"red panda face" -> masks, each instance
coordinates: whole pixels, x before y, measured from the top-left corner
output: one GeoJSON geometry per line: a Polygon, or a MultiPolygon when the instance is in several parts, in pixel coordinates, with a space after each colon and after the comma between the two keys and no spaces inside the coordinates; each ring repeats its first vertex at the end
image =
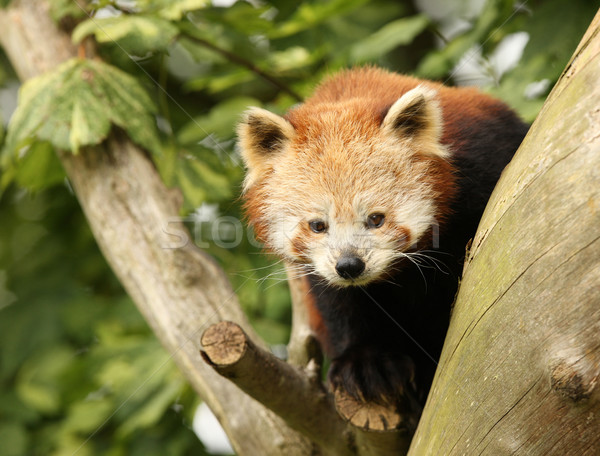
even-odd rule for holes
{"type": "Polygon", "coordinates": [[[383,278],[392,266],[409,251],[417,248],[431,228],[439,222],[440,179],[450,178],[451,171],[446,161],[447,151],[439,141],[441,130],[441,115],[435,91],[419,87],[406,93],[393,104],[382,119],[364,107],[360,100],[304,105],[289,113],[286,119],[258,108],[250,109],[238,130],[242,155],[248,168],[245,186],[246,205],[250,220],[258,236],[271,250],[289,261],[303,264],[333,285],[344,286],[365,284],[383,278]]]}

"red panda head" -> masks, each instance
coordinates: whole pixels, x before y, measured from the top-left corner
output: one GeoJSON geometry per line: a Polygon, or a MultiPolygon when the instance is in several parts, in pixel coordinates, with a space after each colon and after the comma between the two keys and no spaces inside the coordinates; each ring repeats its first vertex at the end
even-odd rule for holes
{"type": "Polygon", "coordinates": [[[386,109],[358,98],[320,102],[312,100],[293,110],[284,118],[259,108],[251,108],[238,128],[239,144],[247,169],[244,189],[248,214],[257,236],[270,250],[290,261],[303,264],[333,285],[344,286],[365,284],[384,277],[394,263],[430,238],[431,227],[439,225],[454,188],[452,170],[448,162],[448,151],[440,142],[442,126],[441,112],[435,90],[420,86],[405,93],[386,109]]]}

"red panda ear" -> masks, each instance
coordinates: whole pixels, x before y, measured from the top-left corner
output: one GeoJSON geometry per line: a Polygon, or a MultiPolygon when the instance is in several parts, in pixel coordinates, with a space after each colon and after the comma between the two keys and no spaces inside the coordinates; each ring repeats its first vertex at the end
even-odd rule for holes
{"type": "Polygon", "coordinates": [[[292,125],[282,117],[260,108],[254,107],[245,112],[243,120],[238,126],[237,131],[242,157],[248,169],[245,186],[246,190],[270,166],[272,159],[278,155],[295,135],[295,131],[292,125]]]}
{"type": "Polygon", "coordinates": [[[399,138],[411,138],[419,141],[424,145],[423,152],[447,157],[448,152],[439,142],[441,135],[443,122],[441,109],[437,97],[437,91],[423,86],[419,86],[403,94],[389,109],[381,125],[382,130],[399,138]]]}

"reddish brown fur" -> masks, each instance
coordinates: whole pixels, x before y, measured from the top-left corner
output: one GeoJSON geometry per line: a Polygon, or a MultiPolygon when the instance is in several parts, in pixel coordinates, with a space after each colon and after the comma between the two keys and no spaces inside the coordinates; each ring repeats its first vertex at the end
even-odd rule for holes
{"type": "MultiPolygon", "coordinates": [[[[355,70],[340,73],[322,83],[308,100],[297,108],[288,113],[286,117],[295,128],[299,136],[299,141],[310,141],[314,136],[324,133],[320,131],[309,131],[308,126],[315,126],[314,119],[332,110],[332,104],[345,103],[348,107],[349,118],[340,120],[340,124],[354,120],[363,127],[365,131],[353,131],[352,134],[364,134],[374,136],[390,106],[405,93],[420,85],[427,86],[437,90],[442,109],[444,121],[442,143],[451,146],[461,146],[453,141],[459,137],[458,129],[466,130],[471,126],[463,120],[475,123],[481,117],[489,117],[491,111],[507,109],[502,103],[482,94],[476,89],[454,88],[375,68],[367,67],[359,71],[355,70]]],[[[454,193],[454,180],[451,176],[451,164],[441,159],[434,159],[430,168],[436,174],[432,177],[438,190],[438,203],[445,207],[454,193]]],[[[446,211],[442,210],[440,216],[446,211]]]]}
{"type": "Polygon", "coordinates": [[[265,243],[267,239],[267,232],[268,224],[266,220],[264,220],[263,213],[264,200],[265,194],[264,183],[252,187],[247,193],[246,192],[244,207],[249,221],[253,228],[255,237],[261,242],[265,243]]]}
{"type": "MultiPolygon", "coordinates": [[[[443,143],[452,146],[458,128],[469,128],[466,124],[456,125],[455,116],[467,111],[476,117],[495,107],[496,101],[482,95],[476,90],[449,88],[439,84],[389,72],[380,69],[367,67],[362,69],[339,73],[323,83],[305,103],[290,111],[285,117],[294,127],[296,134],[295,143],[310,146],[306,148],[318,153],[318,148],[309,145],[318,143],[320,137],[329,133],[318,127],[324,123],[318,121],[320,117],[327,116],[334,112],[341,114],[338,123],[340,129],[336,134],[344,133],[344,126],[351,123],[355,128],[345,133],[351,137],[376,137],[382,121],[390,106],[401,96],[408,91],[420,85],[431,87],[438,91],[438,95],[444,115],[443,143]]],[[[429,171],[426,175],[435,190],[434,197],[438,211],[436,215],[439,222],[443,223],[449,212],[449,204],[455,193],[455,182],[452,166],[443,158],[420,155],[416,157],[418,167],[426,167],[429,171]]],[[[268,197],[268,192],[263,184],[267,179],[264,175],[260,182],[248,191],[246,198],[246,209],[258,238],[265,243],[268,223],[263,216],[263,203],[268,197]]],[[[357,176],[344,176],[344,179],[356,180],[357,176]]],[[[291,153],[299,154],[297,150],[291,149],[291,153]]],[[[358,185],[358,181],[351,184],[358,185]]]]}
{"type": "Polygon", "coordinates": [[[316,305],[315,298],[311,294],[307,294],[305,303],[308,310],[308,322],[309,326],[313,331],[318,341],[326,352],[330,349],[329,342],[329,337],[326,325],[316,305]]]}

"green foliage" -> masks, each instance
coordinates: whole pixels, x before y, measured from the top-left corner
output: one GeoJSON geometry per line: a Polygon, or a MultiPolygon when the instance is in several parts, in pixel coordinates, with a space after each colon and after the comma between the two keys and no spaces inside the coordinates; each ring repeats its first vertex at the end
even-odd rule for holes
{"type": "Polygon", "coordinates": [[[53,0],[49,3],[50,9],[50,14],[53,20],[58,23],[65,18],[72,18],[76,20],[79,20],[87,16],[86,10],[84,8],[81,3],[71,0],[53,0]]]}
{"type": "Polygon", "coordinates": [[[94,35],[97,42],[115,44],[129,54],[144,55],[149,52],[166,50],[170,43],[178,33],[178,28],[168,20],[153,16],[134,15],[136,16],[122,16],[99,19],[92,18],[81,23],[74,29],[72,37],[74,42],[79,42],[88,35],[94,35]]]}
{"type": "Polygon", "coordinates": [[[150,115],[155,109],[152,102],[136,79],[112,66],[99,61],[72,59],[53,71],[27,81],[21,88],[19,106],[12,119],[4,151],[7,155],[19,152],[23,146],[31,144],[32,140],[47,141],[57,149],[70,150],[76,155],[80,147],[99,144],[107,136],[112,124],[123,128],[133,140],[151,151],[158,152],[158,139],[153,128],[154,120],[150,115]]]}
{"type": "Polygon", "coordinates": [[[234,133],[232,127],[239,118],[241,112],[249,106],[261,104],[258,100],[248,97],[235,97],[217,104],[209,113],[192,118],[179,129],[176,138],[177,147],[165,151],[168,156],[158,162],[162,177],[168,185],[181,188],[186,196],[184,210],[192,210],[205,202],[212,203],[232,200],[235,196],[236,188],[231,184],[241,181],[242,171],[240,160],[231,150],[234,133]]]}
{"type": "Polygon", "coordinates": [[[328,2],[304,2],[300,4],[294,14],[279,27],[272,29],[271,37],[276,38],[280,38],[294,35],[307,30],[313,29],[324,24],[329,20],[336,16],[351,12],[367,2],[364,0],[353,0],[349,1],[343,0],[333,0],[328,2]]]}
{"type": "MultiPolygon", "coordinates": [[[[204,454],[189,427],[196,399],[104,263],[74,199],[63,186],[65,177],[55,150],[85,154],[85,147],[101,143],[116,126],[149,151],[167,186],[180,188],[184,199],[182,214],[197,244],[217,259],[227,272],[244,308],[257,330],[271,343],[285,343],[289,333],[290,309],[283,268],[271,257],[265,256],[243,224],[239,196],[244,171],[235,144],[235,126],[246,107],[259,106],[281,113],[312,91],[324,75],[354,64],[374,64],[452,83],[462,64],[477,63],[492,81],[485,89],[510,103],[526,120],[533,120],[547,92],[530,95],[530,84],[547,80],[549,89],[557,79],[596,10],[592,2],[573,0],[567,10],[559,0],[516,2],[512,0],[489,0],[480,13],[460,16],[466,26],[455,36],[438,41],[442,25],[430,14],[416,11],[410,2],[390,2],[382,0],[239,1],[228,7],[215,7],[207,0],[154,0],[86,2],[86,11],[70,0],[50,1],[52,18],[71,32],[74,43],[93,39],[103,60],[75,59],[23,85],[17,109],[6,131],[0,126],[0,362],[0,454],[157,455],[204,454]],[[493,66],[493,56],[507,35],[524,31],[530,35],[521,60],[514,69],[499,73],[493,66]]],[[[13,76],[4,58],[0,58],[0,85],[13,76]]]]}
{"type": "MultiPolygon", "coordinates": [[[[45,141],[35,141],[27,150],[18,161],[18,165],[13,167],[11,170],[14,174],[7,173],[1,177],[11,177],[18,186],[25,188],[33,192],[39,191],[62,182],[65,178],[62,166],[51,144],[45,141]]],[[[3,188],[8,183],[4,183],[3,188]]]]}
{"type": "Polygon", "coordinates": [[[493,82],[482,88],[508,103],[527,121],[531,122],[537,114],[549,90],[557,80],[597,10],[597,6],[585,0],[574,0],[566,10],[561,0],[533,1],[521,4],[505,0],[489,0],[470,28],[452,39],[444,46],[428,54],[418,65],[416,73],[422,77],[438,79],[451,82],[456,71],[468,51],[475,49],[480,52],[481,57],[472,57],[471,61],[479,59],[481,65],[493,82]],[[529,39],[519,63],[515,68],[505,74],[498,74],[491,63],[490,58],[502,40],[510,34],[518,31],[527,32],[529,39]],[[539,81],[547,81],[547,89],[533,96],[529,95],[528,86],[539,81]]]}
{"type": "MultiPolygon", "coordinates": [[[[452,69],[471,47],[482,44],[484,41],[493,40],[497,42],[500,37],[497,32],[506,24],[508,14],[512,13],[506,9],[512,7],[512,3],[504,0],[489,0],[483,10],[467,32],[455,38],[440,49],[429,53],[420,63],[416,71],[421,76],[426,78],[439,79],[450,73],[452,69]]],[[[506,32],[500,31],[502,35],[506,32]]]]}
{"type": "Polygon", "coordinates": [[[143,13],[151,13],[168,20],[180,20],[188,12],[206,7],[211,3],[207,0],[140,0],[137,2],[137,6],[143,13]]]}
{"type": "Polygon", "coordinates": [[[391,51],[398,46],[410,44],[418,34],[422,32],[429,23],[429,19],[423,15],[417,15],[407,18],[399,19],[389,23],[365,39],[356,43],[351,47],[350,56],[351,63],[359,63],[370,62],[379,58],[391,51]]]}
{"type": "Polygon", "coordinates": [[[109,271],[94,242],[74,199],[65,189],[60,188],[31,197],[21,192],[9,191],[0,201],[3,222],[0,226],[0,301],[2,305],[0,323],[0,435],[2,439],[0,454],[74,454],[80,447],[80,454],[134,454],[144,448],[151,455],[203,453],[193,434],[188,428],[197,401],[173,364],[109,271]]]}
{"type": "Polygon", "coordinates": [[[131,139],[156,154],[160,154],[160,140],[156,133],[154,116],[155,105],[136,79],[115,67],[99,61],[72,59],[53,71],[28,81],[21,87],[18,107],[12,118],[0,160],[0,164],[5,170],[0,179],[0,190],[5,188],[14,180],[20,185],[32,191],[37,191],[63,181],[64,175],[53,149],[68,150],[77,155],[79,148],[98,144],[106,138],[113,125],[124,129],[131,139]]]}
{"type": "Polygon", "coordinates": [[[575,0],[570,3],[570,8],[564,8],[564,2],[557,0],[547,0],[536,5],[530,18],[522,23],[522,30],[528,32],[530,37],[519,65],[503,77],[499,83],[489,89],[492,94],[504,100],[519,111],[523,118],[532,121],[539,111],[545,99],[544,95],[531,98],[527,96],[527,86],[536,81],[547,81],[549,90],[561,74],[588,26],[598,9],[594,2],[589,2],[585,0],[575,0]],[[548,39],[549,35],[556,37],[555,42],[549,46],[548,39]]]}

